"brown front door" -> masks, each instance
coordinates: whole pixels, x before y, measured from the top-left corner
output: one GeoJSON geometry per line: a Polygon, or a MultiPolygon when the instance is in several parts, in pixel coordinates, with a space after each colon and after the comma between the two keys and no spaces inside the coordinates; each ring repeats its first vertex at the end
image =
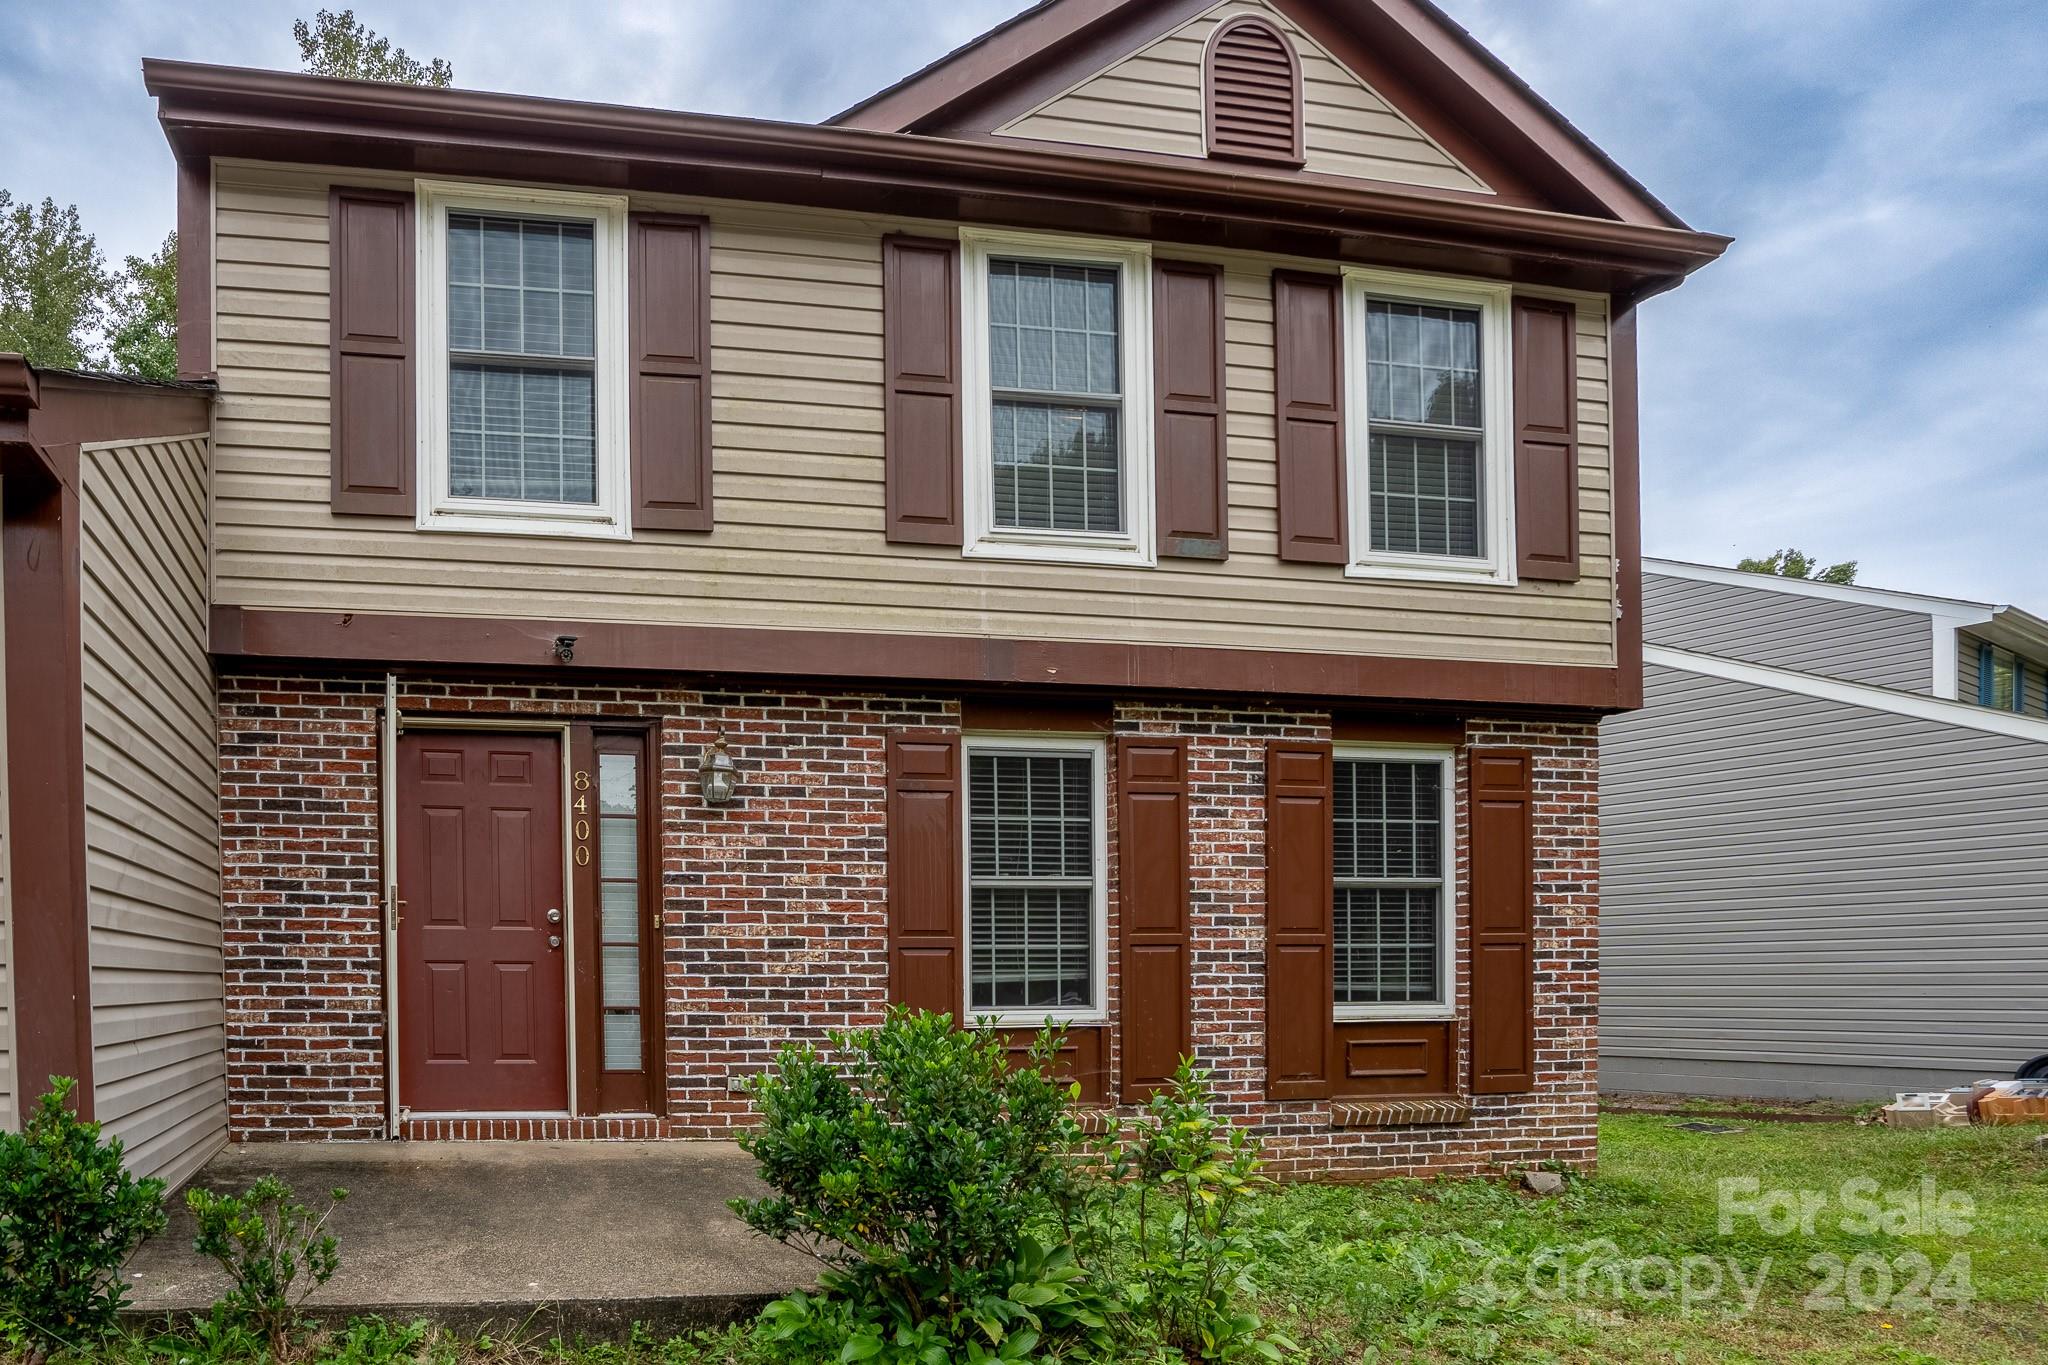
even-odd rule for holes
{"type": "Polygon", "coordinates": [[[560,739],[552,735],[416,732],[400,737],[398,782],[399,1030],[401,1103],[414,1112],[559,1112],[568,1108],[564,926],[549,919],[564,909],[560,739]]]}

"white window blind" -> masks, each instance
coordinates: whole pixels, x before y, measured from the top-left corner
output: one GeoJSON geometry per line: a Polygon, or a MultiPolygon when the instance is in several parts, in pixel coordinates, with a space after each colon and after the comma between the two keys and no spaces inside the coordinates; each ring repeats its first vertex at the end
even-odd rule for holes
{"type": "Polygon", "coordinates": [[[1339,758],[1334,767],[1333,800],[1335,901],[1334,938],[1335,1002],[1340,1006],[1441,1003],[1445,833],[1443,826],[1443,762],[1437,758],[1414,762],[1339,758]]]}
{"type": "Polygon", "coordinates": [[[976,1013],[1039,1009],[1084,1010],[1096,1004],[1097,910],[1096,758],[1094,752],[969,752],[969,1009],[976,1013]]]}

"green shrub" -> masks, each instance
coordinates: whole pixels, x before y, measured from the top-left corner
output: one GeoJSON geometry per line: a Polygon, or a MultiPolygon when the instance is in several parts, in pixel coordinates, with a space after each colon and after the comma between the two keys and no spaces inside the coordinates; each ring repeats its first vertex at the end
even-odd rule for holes
{"type": "Polygon", "coordinates": [[[1124,1295],[1134,1316],[1163,1344],[1196,1360],[1227,1361],[1254,1356],[1277,1360],[1298,1350],[1288,1338],[1267,1330],[1259,1316],[1243,1306],[1255,1292],[1249,1276],[1263,1250],[1240,1216],[1243,1200],[1272,1182],[1262,1174],[1256,1137],[1214,1114],[1209,1075],[1184,1058],[1170,1084],[1158,1090],[1123,1132],[1113,1173],[1131,1186],[1123,1241],[1133,1283],[1124,1295]]]}
{"type": "Polygon", "coordinates": [[[76,1081],[52,1077],[51,1087],[20,1132],[0,1134],[0,1303],[16,1334],[32,1348],[80,1344],[111,1329],[126,1292],[118,1273],[137,1245],[165,1225],[162,1180],[134,1178],[125,1168],[118,1138],[101,1139],[99,1124],[80,1120],[67,1103],[76,1081]]]}
{"type": "Polygon", "coordinates": [[[1095,1181],[1081,1166],[1090,1149],[1074,1114],[1079,1089],[1047,1077],[1062,1036],[1049,1029],[1034,1041],[1027,1065],[1011,1067],[999,1035],[956,1030],[949,1016],[897,1010],[877,1029],[833,1035],[831,1059],[809,1047],[789,1047],[751,1089],[762,1123],[740,1139],[775,1192],[765,1199],[733,1201],[733,1208],[755,1231],[810,1252],[824,1264],[823,1296],[793,1296],[768,1310],[762,1327],[794,1359],[834,1357],[884,1361],[1025,1360],[1058,1341],[1104,1338],[1113,1307],[1077,1265],[1070,1234],[1095,1181]]]}
{"type": "Polygon", "coordinates": [[[187,1203],[197,1222],[196,1251],[214,1258],[228,1273],[234,1285],[220,1303],[230,1319],[242,1321],[267,1341],[273,1356],[284,1357],[299,1326],[301,1306],[308,1295],[332,1276],[338,1265],[337,1240],[324,1230],[328,1220],[348,1193],[334,1188],[327,1209],[316,1217],[277,1176],[264,1176],[243,1195],[223,1194],[195,1188],[187,1193],[187,1203]]]}

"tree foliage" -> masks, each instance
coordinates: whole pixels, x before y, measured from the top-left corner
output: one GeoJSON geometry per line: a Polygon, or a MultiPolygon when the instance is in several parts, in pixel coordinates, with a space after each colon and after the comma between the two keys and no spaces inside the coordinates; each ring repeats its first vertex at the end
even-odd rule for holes
{"type": "Polygon", "coordinates": [[[1853,585],[1858,571],[1858,562],[1853,560],[1825,566],[1797,549],[1787,548],[1776,551],[1765,557],[1743,558],[1737,565],[1738,570],[1838,585],[1853,585]]]}
{"type": "Polygon", "coordinates": [[[352,10],[335,11],[319,10],[311,24],[304,20],[295,21],[292,32],[299,46],[304,70],[314,75],[435,87],[448,87],[454,78],[449,62],[436,58],[422,64],[356,19],[352,10]]]}
{"type": "Polygon", "coordinates": [[[0,189],[0,351],[17,352],[41,367],[79,369],[93,364],[92,340],[102,323],[112,282],[94,237],[83,229],[76,206],[61,209],[48,197],[36,206],[16,201],[10,193],[0,189]]]}
{"type": "Polygon", "coordinates": [[[151,379],[174,379],[178,371],[177,340],[177,234],[171,233],[153,256],[128,256],[125,260],[125,272],[112,296],[110,354],[115,370],[151,379]]]}

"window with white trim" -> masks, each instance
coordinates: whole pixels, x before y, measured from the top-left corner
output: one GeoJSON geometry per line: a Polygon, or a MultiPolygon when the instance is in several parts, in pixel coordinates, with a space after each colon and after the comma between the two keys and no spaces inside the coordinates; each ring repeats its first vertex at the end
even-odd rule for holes
{"type": "Polygon", "coordinates": [[[1450,1012],[1453,916],[1452,761],[1448,751],[1338,749],[1333,770],[1334,996],[1338,1018],[1443,1016],[1450,1012]]]}
{"type": "Polygon", "coordinates": [[[420,185],[420,432],[423,498],[419,523],[425,529],[615,536],[628,535],[626,499],[628,454],[625,393],[624,200],[549,191],[420,185]]]}
{"type": "Polygon", "coordinates": [[[1104,1009],[1106,899],[1105,748],[1097,740],[1005,735],[967,738],[964,742],[967,780],[967,1013],[974,1017],[995,1015],[1000,1022],[1035,1026],[1047,1019],[1098,1019],[1104,1009]]]}
{"type": "Polygon", "coordinates": [[[1508,287],[1395,272],[1355,269],[1346,272],[1346,348],[1351,419],[1347,457],[1355,576],[1513,581],[1510,403],[1511,351],[1508,287]]]}
{"type": "Polygon", "coordinates": [[[962,332],[966,379],[966,552],[971,555],[1109,563],[1152,562],[1149,249],[1142,244],[969,231],[962,232],[966,309],[962,332]]]}

